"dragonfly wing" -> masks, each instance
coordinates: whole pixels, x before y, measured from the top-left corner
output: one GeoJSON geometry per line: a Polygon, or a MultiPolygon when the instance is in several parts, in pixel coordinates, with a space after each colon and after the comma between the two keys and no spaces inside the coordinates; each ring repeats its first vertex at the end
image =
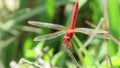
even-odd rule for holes
{"type": "Polygon", "coordinates": [[[61,25],[48,23],[42,22],[32,21],[28,21],[29,24],[36,26],[49,28],[60,30],[65,30],[66,28],[65,27],[61,25]]]}
{"type": "Polygon", "coordinates": [[[34,40],[35,41],[47,40],[58,37],[59,36],[63,34],[65,34],[65,32],[64,31],[60,31],[58,32],[57,32],[49,34],[36,37],[34,40]]]}
{"type": "MultiPolygon", "coordinates": [[[[77,28],[73,31],[78,32],[80,32],[86,34],[90,36],[93,34],[94,30],[95,29],[83,28],[77,28]]],[[[105,34],[110,33],[108,31],[98,30],[97,31],[95,37],[107,39],[108,39],[110,38],[105,35],[105,34]]]]}

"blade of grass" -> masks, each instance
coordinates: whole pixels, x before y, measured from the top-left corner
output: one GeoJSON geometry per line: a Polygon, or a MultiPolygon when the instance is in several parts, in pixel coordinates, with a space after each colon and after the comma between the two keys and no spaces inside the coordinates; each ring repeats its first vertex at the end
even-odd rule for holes
{"type": "Polygon", "coordinates": [[[97,68],[99,67],[96,63],[96,62],[92,56],[90,54],[85,48],[81,42],[82,41],[78,41],[80,40],[75,36],[74,37],[76,43],[83,52],[85,55],[85,56],[89,57],[89,58],[93,65],[97,68]]]}
{"type": "Polygon", "coordinates": [[[97,31],[100,27],[102,24],[104,20],[105,19],[101,18],[100,21],[92,34],[92,36],[90,36],[90,38],[85,42],[84,47],[87,47],[91,41],[92,41],[95,36],[97,31]]]}
{"type": "MultiPolygon", "coordinates": [[[[112,36],[116,37],[119,41],[120,39],[120,31],[118,27],[119,25],[120,27],[120,22],[119,24],[120,20],[120,13],[118,0],[108,0],[108,6],[109,14],[108,12],[109,17],[110,27],[110,34],[112,34],[112,36]]],[[[109,50],[108,48],[110,55],[110,56],[114,56],[118,51],[118,46],[117,45],[119,44],[115,44],[112,40],[109,40],[109,48],[108,46],[109,50]]]]}

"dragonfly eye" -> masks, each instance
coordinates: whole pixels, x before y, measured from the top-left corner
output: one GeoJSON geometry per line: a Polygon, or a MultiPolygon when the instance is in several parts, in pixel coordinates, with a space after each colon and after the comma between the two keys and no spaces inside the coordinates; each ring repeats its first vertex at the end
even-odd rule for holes
{"type": "Polygon", "coordinates": [[[72,38],[68,37],[65,36],[63,40],[65,41],[63,42],[67,44],[72,40],[70,39],[72,38]]]}

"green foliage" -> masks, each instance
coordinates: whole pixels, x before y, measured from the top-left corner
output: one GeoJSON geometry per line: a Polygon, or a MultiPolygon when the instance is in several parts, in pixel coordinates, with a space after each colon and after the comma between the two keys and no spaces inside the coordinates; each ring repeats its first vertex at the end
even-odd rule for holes
{"type": "MultiPolygon", "coordinates": [[[[120,25],[119,21],[120,21],[119,17],[120,19],[120,15],[119,11],[120,13],[118,0],[109,0],[108,2],[109,8],[109,12],[110,26],[110,33],[115,37],[120,40],[120,36],[119,38],[120,34],[120,30],[118,28],[119,24],[120,25]],[[112,7],[111,5],[112,3],[112,7]]],[[[116,54],[118,52],[118,48],[120,47],[116,46],[119,44],[116,44],[110,40],[109,45],[109,50],[110,48],[109,52],[110,50],[110,55],[112,56],[116,54]]]]}
{"type": "MultiPolygon", "coordinates": [[[[17,0],[13,2],[14,7],[9,7],[12,5],[5,1],[0,1],[0,11],[1,9],[0,16],[0,64],[1,68],[10,68],[11,65],[12,67],[12,61],[15,61],[14,65],[19,67],[22,68],[35,68],[35,66],[43,66],[47,68],[47,66],[51,66],[52,68],[56,67],[63,68],[75,68],[76,66],[74,63],[65,51],[62,45],[63,43],[63,36],[58,37],[54,39],[49,40],[39,41],[37,42],[32,40],[36,37],[36,36],[49,34],[57,31],[55,30],[46,28],[36,27],[29,25],[27,22],[31,20],[45,22],[63,25],[69,27],[71,19],[72,11],[74,4],[75,0],[17,0]],[[22,61],[19,59],[23,58],[27,60],[28,61],[22,61]]],[[[72,45],[71,51],[74,56],[78,62],[81,68],[110,68],[110,58],[112,62],[112,66],[115,68],[119,68],[120,66],[120,48],[119,44],[116,44],[112,39],[106,40],[105,39],[93,38],[90,44],[86,47],[84,47],[84,44],[88,38],[90,37],[81,33],[76,33],[72,41],[73,47],[72,45]]],[[[85,21],[88,20],[92,22],[97,26],[98,22],[99,22],[100,18],[104,17],[104,7],[107,7],[106,6],[102,4],[106,1],[108,1],[108,9],[107,15],[108,13],[109,27],[106,29],[109,29],[110,33],[114,37],[119,40],[120,40],[120,28],[119,30],[120,22],[120,11],[119,4],[120,6],[119,0],[79,0],[79,5],[80,3],[79,9],[79,13],[77,19],[77,23],[76,27],[93,28],[86,24],[85,25],[85,21]]],[[[103,25],[104,27],[106,23],[104,21],[103,25]]]]}

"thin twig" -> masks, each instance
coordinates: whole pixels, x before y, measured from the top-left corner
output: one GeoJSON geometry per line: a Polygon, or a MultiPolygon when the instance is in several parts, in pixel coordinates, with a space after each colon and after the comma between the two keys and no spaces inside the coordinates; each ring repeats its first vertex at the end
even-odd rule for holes
{"type": "Polygon", "coordinates": [[[23,58],[21,59],[20,60],[19,64],[22,64],[24,62],[31,65],[36,67],[39,68],[43,68],[43,67],[35,63],[29,61],[23,58]]]}
{"type": "MultiPolygon", "coordinates": [[[[120,41],[118,40],[114,37],[108,32],[108,33],[103,34],[105,35],[113,40],[116,44],[120,45],[120,41]]],[[[92,27],[95,28],[96,26],[88,21],[84,22],[86,23],[92,27]]]]}
{"type": "Polygon", "coordinates": [[[96,26],[88,21],[87,20],[84,22],[94,28],[96,28],[96,26]]]}
{"type": "MultiPolygon", "coordinates": [[[[103,34],[110,38],[116,43],[120,45],[120,42],[110,34],[109,33],[105,33],[107,34],[103,34]]],[[[108,53],[107,52],[106,57],[107,57],[110,64],[110,68],[113,68],[112,61],[108,53]]],[[[87,21],[87,24],[93,27],[97,27],[95,25],[87,21]]]]}
{"type": "MultiPolygon", "coordinates": [[[[41,58],[37,58],[37,63],[42,66],[44,67],[42,68],[51,68],[50,64],[46,62],[42,59],[41,58]]],[[[53,68],[53,67],[52,66],[52,68],[53,68]]]]}
{"type": "MultiPolygon", "coordinates": [[[[113,40],[116,44],[120,45],[120,42],[114,37],[110,34],[109,33],[105,33],[107,34],[103,34],[105,35],[113,40]]],[[[108,53],[106,55],[109,61],[110,65],[111,68],[113,68],[112,61],[108,53]]],[[[93,26],[96,27],[95,25],[87,21],[87,23],[90,23],[88,25],[92,26],[93,28],[93,26]]]]}
{"type": "Polygon", "coordinates": [[[84,47],[87,47],[91,41],[92,41],[96,34],[98,29],[99,29],[102,24],[104,20],[102,17],[101,19],[94,31],[93,32],[91,37],[90,35],[90,38],[84,43],[84,47]]]}
{"type": "Polygon", "coordinates": [[[113,68],[112,61],[108,53],[107,52],[106,57],[107,57],[110,64],[110,68],[113,68]]]}
{"type": "Polygon", "coordinates": [[[77,61],[69,49],[65,46],[64,47],[64,43],[63,45],[64,49],[66,52],[70,57],[75,64],[77,68],[81,68],[80,67],[77,61]]]}
{"type": "Polygon", "coordinates": [[[119,41],[114,37],[110,34],[104,34],[106,35],[113,40],[116,44],[120,45],[120,41],[119,41]]]}
{"type": "MultiPolygon", "coordinates": [[[[107,25],[108,26],[104,29],[108,29],[109,28],[108,24],[109,26],[109,22],[108,11],[108,0],[104,0],[104,7],[105,5],[104,10],[104,14],[105,22],[107,25]]],[[[116,44],[120,45],[120,42],[110,34],[108,33],[106,34],[104,34],[113,40],[116,44]]],[[[110,64],[110,68],[113,68],[112,61],[108,53],[106,55],[110,64]]]]}

